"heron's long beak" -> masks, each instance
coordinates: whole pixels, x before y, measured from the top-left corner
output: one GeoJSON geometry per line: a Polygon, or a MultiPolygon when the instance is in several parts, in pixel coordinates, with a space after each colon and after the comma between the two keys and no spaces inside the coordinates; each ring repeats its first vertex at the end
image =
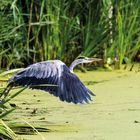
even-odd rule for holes
{"type": "Polygon", "coordinates": [[[88,58],[87,60],[91,62],[97,61],[101,61],[103,59],[97,58],[88,58]]]}

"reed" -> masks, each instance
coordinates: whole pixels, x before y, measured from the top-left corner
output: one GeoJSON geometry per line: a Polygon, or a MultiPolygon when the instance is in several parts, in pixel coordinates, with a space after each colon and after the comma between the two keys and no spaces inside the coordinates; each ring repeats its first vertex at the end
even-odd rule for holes
{"type": "MultiPolygon", "coordinates": [[[[8,103],[9,105],[9,101],[10,101],[23,91],[25,88],[24,88],[20,90],[7,98],[1,100],[0,105],[0,138],[2,139],[17,140],[21,140],[21,138],[15,134],[15,132],[2,120],[5,118],[15,110],[15,108],[9,108],[8,103]]],[[[2,90],[1,91],[2,93],[2,90]]]]}
{"type": "Polygon", "coordinates": [[[138,0],[134,2],[136,3],[130,2],[132,1],[122,2],[122,1],[114,3],[113,8],[114,6],[114,23],[113,28],[114,26],[113,35],[113,41],[107,52],[108,56],[115,57],[117,57],[119,61],[119,68],[125,59],[126,58],[132,61],[136,53],[140,48],[139,43],[140,40],[139,35],[140,31],[139,24],[140,17],[139,19],[139,13],[140,9],[138,5],[138,0]]]}
{"type": "Polygon", "coordinates": [[[119,65],[121,65],[125,57],[133,61],[133,58],[139,49],[139,30],[140,32],[139,23],[140,20],[139,15],[140,10],[139,6],[139,1],[132,2],[131,0],[125,1],[116,1],[118,2],[112,0],[108,1],[89,0],[85,1],[71,0],[73,1],[61,0],[58,1],[54,0],[48,0],[36,1],[32,0],[28,1],[16,0],[6,0],[0,7],[0,18],[1,16],[0,27],[1,31],[0,36],[0,66],[8,69],[12,68],[21,67],[35,62],[42,61],[49,59],[60,59],[66,62],[66,63],[70,63],[73,59],[79,55],[93,56],[97,56],[106,59],[109,57],[113,58],[117,57],[119,61],[119,65]],[[8,16],[8,21],[6,16],[6,15],[8,16]]]}
{"type": "MultiPolygon", "coordinates": [[[[42,140],[44,140],[45,139],[41,133],[39,132],[49,132],[52,131],[44,127],[38,126],[34,126],[27,122],[28,121],[22,120],[21,123],[10,123],[6,121],[2,121],[4,120],[16,109],[16,105],[15,107],[10,107],[11,104],[9,103],[12,99],[16,97],[27,88],[25,87],[23,88],[22,88],[18,90],[14,93],[11,94],[5,98],[1,98],[0,107],[0,139],[17,140],[23,140],[21,139],[23,138],[16,134],[24,134],[29,135],[38,134],[42,140]]],[[[15,71],[9,71],[9,73],[4,73],[0,75],[2,76],[6,75],[10,73],[12,73],[15,71]]],[[[0,89],[1,95],[3,92],[4,88],[2,89],[0,89]]]]}
{"type": "Polygon", "coordinates": [[[20,138],[9,128],[9,127],[4,121],[0,120],[0,139],[4,140],[2,139],[15,140],[24,140],[20,138]]]}

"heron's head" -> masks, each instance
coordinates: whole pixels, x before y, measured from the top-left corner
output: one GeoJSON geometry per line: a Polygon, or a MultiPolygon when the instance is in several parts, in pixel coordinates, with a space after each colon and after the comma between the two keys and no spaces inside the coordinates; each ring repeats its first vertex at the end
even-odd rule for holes
{"type": "Polygon", "coordinates": [[[74,68],[74,67],[79,64],[82,63],[89,63],[97,61],[101,61],[103,59],[93,58],[89,58],[84,56],[80,56],[78,57],[74,60],[70,66],[70,69],[72,73],[74,68]]]}
{"type": "Polygon", "coordinates": [[[99,61],[103,60],[102,59],[96,58],[90,58],[83,56],[79,56],[79,58],[78,56],[76,60],[80,61],[80,63],[89,63],[99,61]]]}

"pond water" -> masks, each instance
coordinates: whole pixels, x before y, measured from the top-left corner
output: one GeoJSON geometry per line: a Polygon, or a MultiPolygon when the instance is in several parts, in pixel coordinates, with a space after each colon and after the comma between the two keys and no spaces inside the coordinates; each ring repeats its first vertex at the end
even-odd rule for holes
{"type": "Polygon", "coordinates": [[[77,105],[69,103],[62,102],[57,98],[45,92],[40,91],[36,90],[26,90],[21,94],[16,97],[16,98],[11,101],[16,104],[17,108],[10,116],[9,119],[10,122],[27,122],[34,126],[38,125],[47,128],[51,131],[41,133],[37,135],[22,135],[22,138],[29,140],[92,140],[125,140],[123,139],[132,140],[140,140],[140,73],[136,67],[131,72],[127,70],[106,71],[92,72],[82,73],[78,72],[76,73],[79,77],[87,86],[90,89],[97,95],[91,99],[94,100],[89,104],[79,104],[77,105]]]}

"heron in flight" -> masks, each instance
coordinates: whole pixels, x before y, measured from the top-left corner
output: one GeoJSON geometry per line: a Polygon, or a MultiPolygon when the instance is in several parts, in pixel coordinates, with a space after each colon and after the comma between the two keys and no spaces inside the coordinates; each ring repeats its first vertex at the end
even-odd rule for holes
{"type": "Polygon", "coordinates": [[[89,63],[95,61],[99,61],[102,59],[94,58],[88,58],[84,56],[81,56],[74,60],[70,66],[71,67],[67,67],[62,61],[58,60],[50,60],[37,63],[31,65],[24,69],[23,69],[15,74],[15,75],[8,80],[8,85],[6,91],[4,91],[8,93],[11,88],[17,86],[26,86],[29,88],[34,89],[38,89],[46,91],[53,95],[57,97],[62,101],[65,101],[69,103],[72,102],[76,104],[79,103],[88,103],[91,99],[91,95],[94,96],[96,95],[84,85],[80,80],[73,72],[74,67],[79,64],[82,63],[89,63]]]}

